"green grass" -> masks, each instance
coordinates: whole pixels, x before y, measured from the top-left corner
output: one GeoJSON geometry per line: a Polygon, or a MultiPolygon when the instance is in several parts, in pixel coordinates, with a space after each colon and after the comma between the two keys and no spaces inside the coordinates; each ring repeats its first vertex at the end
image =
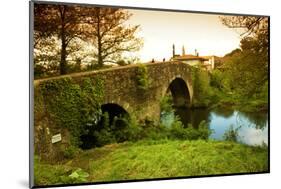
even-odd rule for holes
{"type": "MultiPolygon", "coordinates": [[[[158,141],[148,140],[133,143],[129,142],[118,144],[113,144],[98,148],[82,152],[77,156],[69,161],[58,165],[51,165],[45,164],[36,159],[35,164],[35,181],[37,185],[48,184],[57,184],[70,182],[68,178],[71,173],[79,168],[88,173],[87,182],[109,181],[119,180],[155,178],[204,175],[239,173],[260,172],[268,170],[267,147],[252,147],[241,144],[230,142],[194,140],[195,141],[163,140],[158,141]]],[[[71,180],[72,184],[80,180],[71,180]]]]}

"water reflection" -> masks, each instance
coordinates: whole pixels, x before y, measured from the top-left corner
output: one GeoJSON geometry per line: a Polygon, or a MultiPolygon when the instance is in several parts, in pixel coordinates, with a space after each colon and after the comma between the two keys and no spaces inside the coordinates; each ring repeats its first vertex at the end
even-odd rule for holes
{"type": "Polygon", "coordinates": [[[221,108],[215,108],[217,109],[213,109],[212,112],[219,116],[226,118],[231,118],[229,117],[233,116],[234,111],[233,109],[221,108]]]}
{"type": "Polygon", "coordinates": [[[175,114],[178,115],[183,124],[186,126],[190,123],[196,128],[198,127],[199,123],[203,120],[205,120],[208,124],[211,120],[210,119],[210,114],[209,110],[205,109],[199,109],[193,110],[186,108],[176,108],[175,110],[175,114]]]}
{"type": "Polygon", "coordinates": [[[268,120],[268,116],[267,112],[260,112],[252,113],[242,112],[238,112],[239,115],[241,115],[247,119],[248,119],[249,122],[253,123],[256,127],[258,129],[263,129],[267,126],[268,120]]]}
{"type": "Polygon", "coordinates": [[[175,118],[174,114],[178,115],[180,119],[186,127],[190,122],[194,127],[198,127],[199,123],[204,119],[208,123],[208,127],[213,130],[213,132],[210,137],[210,139],[223,140],[223,135],[230,127],[232,125],[234,129],[241,127],[238,131],[239,139],[238,137],[239,142],[244,143],[250,145],[262,145],[263,143],[268,144],[268,112],[247,113],[223,108],[210,110],[206,109],[195,109],[191,110],[186,108],[177,108],[174,113],[166,113],[161,115],[161,121],[165,123],[165,125],[170,125],[175,118]]]}

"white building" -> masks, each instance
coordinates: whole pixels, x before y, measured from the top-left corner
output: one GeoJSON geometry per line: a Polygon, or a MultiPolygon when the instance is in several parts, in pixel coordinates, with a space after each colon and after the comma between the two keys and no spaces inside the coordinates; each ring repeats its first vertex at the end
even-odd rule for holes
{"type": "Polygon", "coordinates": [[[215,56],[199,56],[199,54],[196,49],[194,55],[190,54],[185,54],[185,49],[183,45],[182,51],[182,55],[175,54],[175,47],[173,44],[173,56],[171,59],[172,61],[176,61],[186,63],[192,66],[200,66],[204,68],[209,71],[213,70],[215,67],[215,56]]]}

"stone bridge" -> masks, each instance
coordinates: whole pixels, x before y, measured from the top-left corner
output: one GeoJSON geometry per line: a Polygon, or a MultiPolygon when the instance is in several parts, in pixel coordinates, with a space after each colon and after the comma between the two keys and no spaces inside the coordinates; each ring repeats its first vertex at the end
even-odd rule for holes
{"type": "Polygon", "coordinates": [[[65,79],[70,77],[72,82],[81,86],[81,81],[86,78],[92,78],[93,86],[97,78],[103,80],[103,87],[104,93],[101,108],[103,112],[108,112],[110,120],[116,115],[125,114],[134,115],[140,121],[148,119],[151,120],[159,120],[161,111],[160,108],[160,100],[168,93],[172,94],[174,105],[180,107],[189,107],[192,103],[193,93],[191,67],[185,63],[173,62],[161,62],[157,63],[151,63],[118,67],[95,71],[78,73],[49,78],[36,80],[34,82],[34,139],[35,151],[40,157],[51,161],[63,158],[63,150],[70,144],[71,139],[71,135],[67,127],[79,124],[77,121],[81,115],[81,108],[74,101],[73,105],[71,100],[76,88],[71,88],[71,95],[67,90],[67,84],[65,79]],[[59,101],[60,105],[56,104],[49,104],[52,99],[61,95],[62,92],[66,99],[66,106],[63,101],[59,101]],[[142,76],[148,81],[145,88],[140,88],[140,70],[144,71],[142,76]],[[53,143],[53,137],[61,135],[61,141],[53,143]],[[58,86],[62,91],[56,91],[58,86]],[[51,112],[47,107],[52,108],[51,112]],[[53,89],[57,92],[52,93],[53,89]],[[53,111],[55,108],[55,114],[53,111]]]}
{"type": "Polygon", "coordinates": [[[175,62],[159,62],[157,63],[150,63],[144,64],[147,70],[148,85],[146,90],[140,89],[137,78],[138,70],[142,66],[138,64],[111,68],[102,70],[79,73],[39,80],[35,80],[35,87],[39,83],[52,79],[58,79],[71,76],[75,80],[84,77],[88,77],[93,78],[98,77],[104,80],[104,97],[102,107],[103,111],[114,112],[119,112],[126,111],[129,115],[133,112],[138,112],[138,120],[147,117],[151,117],[158,120],[160,116],[160,100],[168,93],[172,93],[173,101],[175,106],[183,106],[187,107],[191,106],[193,94],[193,90],[191,76],[191,67],[185,63],[175,62]]]}

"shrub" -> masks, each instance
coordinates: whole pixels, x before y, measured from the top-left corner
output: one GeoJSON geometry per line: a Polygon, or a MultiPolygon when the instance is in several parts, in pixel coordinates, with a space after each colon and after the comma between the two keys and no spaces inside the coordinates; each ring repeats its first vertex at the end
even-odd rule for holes
{"type": "Polygon", "coordinates": [[[172,96],[170,95],[165,95],[165,96],[161,98],[160,102],[160,106],[161,112],[165,112],[163,113],[167,112],[169,113],[174,111],[173,108],[173,103],[172,96]]]}
{"type": "Polygon", "coordinates": [[[72,145],[70,146],[68,146],[63,152],[64,157],[68,159],[70,159],[74,157],[76,157],[74,156],[78,153],[79,149],[76,147],[72,145]]]}
{"type": "Polygon", "coordinates": [[[111,125],[110,124],[110,120],[108,112],[105,112],[102,116],[101,120],[101,124],[99,123],[95,125],[94,126],[89,134],[93,136],[95,140],[95,146],[102,146],[106,144],[112,143],[116,141],[115,137],[112,131],[111,125]]]}
{"type": "Polygon", "coordinates": [[[194,68],[193,66],[192,71],[192,81],[194,92],[193,100],[193,104],[191,104],[195,107],[207,107],[211,102],[212,104],[214,94],[212,89],[210,85],[210,80],[208,72],[199,67],[200,68],[194,68]]]}
{"type": "Polygon", "coordinates": [[[186,130],[185,130],[183,125],[182,123],[176,115],[174,122],[173,122],[169,131],[169,136],[174,139],[185,139],[187,138],[186,134],[186,130]]]}
{"type": "Polygon", "coordinates": [[[172,125],[171,129],[170,130],[170,138],[174,139],[187,140],[193,140],[202,139],[207,140],[209,137],[211,133],[211,132],[209,129],[205,120],[201,121],[199,125],[198,129],[195,128],[190,124],[189,123],[186,129],[178,118],[177,118],[172,125]]]}
{"type": "Polygon", "coordinates": [[[99,146],[98,147],[111,143],[114,143],[115,142],[115,138],[113,134],[109,130],[105,129],[101,129],[100,131],[95,131],[93,132],[93,136],[95,139],[95,146],[99,146]]]}
{"type": "Polygon", "coordinates": [[[144,130],[145,136],[144,138],[155,140],[164,139],[168,137],[168,128],[165,126],[161,124],[152,124],[147,127],[147,125],[144,130]]]}
{"type": "Polygon", "coordinates": [[[199,137],[197,138],[207,140],[212,133],[213,131],[209,129],[208,124],[205,120],[202,120],[199,124],[198,129],[199,137]]]}
{"type": "Polygon", "coordinates": [[[230,83],[229,79],[226,74],[219,70],[216,69],[212,71],[210,75],[210,85],[215,88],[219,89],[220,91],[229,92],[230,90],[230,86],[229,81],[230,83]]]}
{"type": "Polygon", "coordinates": [[[150,81],[148,75],[148,70],[146,66],[142,64],[139,64],[138,68],[137,66],[137,71],[136,75],[137,83],[138,88],[142,90],[146,90],[148,89],[151,82],[150,81]]]}
{"type": "Polygon", "coordinates": [[[236,128],[235,130],[232,124],[229,129],[225,132],[223,136],[224,140],[228,141],[237,142],[239,137],[239,133],[238,132],[241,127],[241,126],[236,128]]]}
{"type": "Polygon", "coordinates": [[[127,126],[125,133],[127,134],[127,140],[130,141],[136,141],[141,139],[142,138],[143,138],[144,131],[143,129],[139,124],[137,120],[135,115],[133,113],[130,117],[129,122],[128,128],[127,126]]]}
{"type": "Polygon", "coordinates": [[[125,116],[121,116],[119,117],[114,117],[112,127],[112,132],[117,142],[123,142],[129,139],[130,131],[130,121],[129,117],[125,116]]]}

